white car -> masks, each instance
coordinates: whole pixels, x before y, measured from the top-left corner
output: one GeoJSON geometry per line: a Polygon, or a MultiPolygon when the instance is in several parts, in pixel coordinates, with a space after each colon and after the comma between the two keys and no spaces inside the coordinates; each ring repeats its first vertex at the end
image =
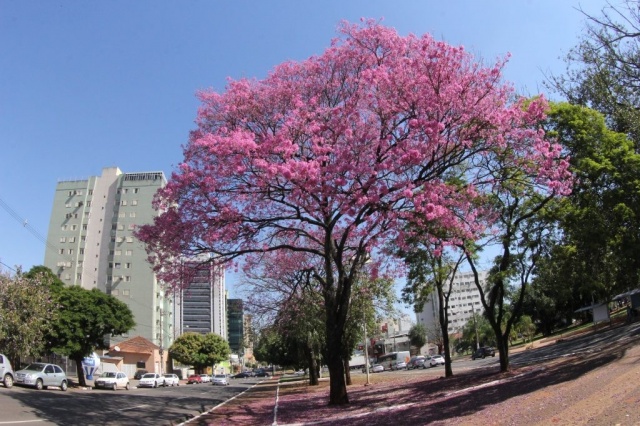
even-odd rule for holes
{"type": "Polygon", "coordinates": [[[125,373],[119,372],[103,372],[95,381],[95,387],[98,388],[110,389],[115,390],[119,388],[123,388],[129,390],[130,386],[129,380],[125,373]]]}
{"type": "Polygon", "coordinates": [[[164,377],[159,374],[155,373],[148,373],[143,375],[139,382],[138,387],[147,387],[156,388],[160,386],[165,386],[164,377]]]}
{"type": "Polygon", "coordinates": [[[212,384],[215,385],[220,385],[224,386],[229,385],[229,382],[226,375],[220,374],[216,375],[214,375],[211,379],[212,384]]]}
{"type": "MultiPolygon", "coordinates": [[[[382,365],[378,364],[374,364],[370,366],[369,372],[372,373],[380,372],[384,372],[384,368],[382,365]]],[[[362,370],[364,374],[366,371],[366,367],[362,370]]]]}
{"type": "Polygon", "coordinates": [[[202,378],[202,383],[207,383],[211,382],[211,376],[207,374],[200,374],[201,380],[202,378]]]}
{"type": "Polygon", "coordinates": [[[432,367],[439,365],[445,365],[445,360],[443,356],[441,355],[432,355],[429,359],[429,365],[432,367]]]}
{"type": "Polygon", "coordinates": [[[165,374],[163,375],[164,379],[164,382],[165,386],[179,386],[179,377],[175,374],[165,374]]]}

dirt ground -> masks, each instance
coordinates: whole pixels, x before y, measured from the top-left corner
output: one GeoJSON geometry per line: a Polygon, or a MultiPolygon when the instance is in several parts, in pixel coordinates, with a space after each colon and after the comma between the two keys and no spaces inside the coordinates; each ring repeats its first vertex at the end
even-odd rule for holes
{"type": "Polygon", "coordinates": [[[496,370],[473,370],[456,374],[452,378],[436,377],[427,378],[423,375],[395,375],[375,376],[374,386],[364,386],[364,376],[354,375],[354,384],[348,388],[350,405],[338,408],[328,406],[328,382],[322,382],[320,386],[311,387],[300,382],[278,385],[276,378],[265,382],[231,402],[191,421],[188,425],[386,425],[640,425],[640,343],[633,341],[586,355],[566,357],[543,365],[518,368],[506,373],[500,373],[496,370]]]}

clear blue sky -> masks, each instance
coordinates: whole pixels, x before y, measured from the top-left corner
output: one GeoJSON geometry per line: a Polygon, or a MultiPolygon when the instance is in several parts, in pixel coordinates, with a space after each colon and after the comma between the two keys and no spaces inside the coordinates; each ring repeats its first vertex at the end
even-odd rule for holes
{"type": "Polygon", "coordinates": [[[66,1],[0,0],[0,263],[2,269],[21,267],[25,270],[43,263],[51,205],[57,181],[99,175],[103,167],[118,166],[123,172],[164,171],[167,177],[182,158],[181,146],[192,129],[198,103],[194,95],[197,90],[210,87],[223,91],[227,78],[264,77],[275,65],[288,60],[301,60],[322,52],[336,35],[336,26],[342,18],[356,23],[362,17],[379,19],[402,34],[431,32],[436,38],[463,46],[488,62],[509,53],[513,54],[503,74],[523,95],[544,92],[544,75],[564,71],[562,58],[577,41],[586,19],[576,8],[595,14],[606,4],[601,0],[449,0],[379,1],[375,0],[283,1],[196,0],[182,1],[66,1]]]}

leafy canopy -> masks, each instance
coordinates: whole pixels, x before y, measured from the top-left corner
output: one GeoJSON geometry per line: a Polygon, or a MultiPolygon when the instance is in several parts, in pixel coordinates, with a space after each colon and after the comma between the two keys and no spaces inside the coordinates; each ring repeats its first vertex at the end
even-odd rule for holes
{"type": "Polygon", "coordinates": [[[560,151],[535,125],[543,117],[546,103],[541,97],[529,103],[514,99],[512,87],[501,82],[502,60],[490,67],[479,63],[462,48],[434,40],[431,36],[402,35],[371,20],[358,25],[343,23],[340,28],[341,36],[322,54],[297,63],[289,62],[276,67],[264,80],[230,80],[225,92],[202,91],[196,126],[184,150],[184,160],[154,202],[164,212],[143,228],[136,234],[146,245],[156,271],[164,281],[178,285],[183,282],[181,258],[211,252],[218,263],[244,257],[247,268],[254,268],[264,252],[279,251],[304,254],[322,291],[325,312],[331,404],[347,404],[342,358],[351,293],[363,264],[369,259],[374,269],[388,258],[379,249],[393,239],[402,244],[406,236],[405,220],[419,218],[424,223],[436,222],[453,235],[471,237],[481,230],[476,219],[478,193],[492,189],[483,169],[475,167],[490,152],[498,151],[535,175],[542,191],[567,192],[567,164],[559,159],[560,151]]]}
{"type": "Polygon", "coordinates": [[[221,337],[213,333],[203,334],[189,332],[183,334],[176,338],[169,350],[169,352],[173,359],[185,365],[193,365],[197,370],[201,370],[206,367],[215,365],[223,361],[228,359],[231,351],[227,342],[221,337]]]}

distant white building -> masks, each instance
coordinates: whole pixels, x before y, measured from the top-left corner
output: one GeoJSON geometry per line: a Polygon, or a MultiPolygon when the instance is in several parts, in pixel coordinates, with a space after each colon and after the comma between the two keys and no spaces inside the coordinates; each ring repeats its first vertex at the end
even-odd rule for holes
{"type": "MultiPolygon", "coordinates": [[[[472,319],[474,314],[478,315],[482,315],[483,311],[483,307],[480,300],[480,294],[474,281],[474,277],[471,271],[457,272],[452,283],[452,289],[449,301],[448,312],[449,323],[448,328],[448,334],[454,334],[460,331],[468,321],[472,319]]],[[[437,294],[433,293],[425,304],[422,312],[416,315],[417,323],[424,325],[428,333],[433,330],[439,329],[439,307],[437,294]]],[[[485,287],[488,271],[478,271],[478,275],[481,285],[485,287]]]]}

